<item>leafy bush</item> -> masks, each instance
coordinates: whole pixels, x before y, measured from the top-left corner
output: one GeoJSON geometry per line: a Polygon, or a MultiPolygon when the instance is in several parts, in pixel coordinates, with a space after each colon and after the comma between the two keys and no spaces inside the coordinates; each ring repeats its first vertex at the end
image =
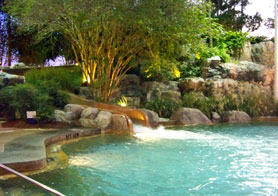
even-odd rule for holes
{"type": "Polygon", "coordinates": [[[248,38],[251,44],[255,44],[268,41],[268,38],[265,36],[251,36],[248,38]]]}
{"type": "Polygon", "coordinates": [[[82,82],[82,72],[80,68],[79,67],[75,67],[71,69],[63,68],[49,68],[33,69],[27,72],[25,75],[26,82],[30,83],[34,85],[38,86],[41,81],[46,81],[48,82],[53,81],[57,83],[58,85],[58,89],[68,90],[69,91],[74,92],[75,89],[81,86],[82,82]]]}
{"type": "Polygon", "coordinates": [[[248,33],[244,33],[240,31],[228,31],[223,38],[222,43],[223,41],[226,45],[227,50],[228,50],[230,55],[237,59],[241,58],[240,57],[241,50],[244,46],[245,42],[249,39],[247,37],[248,33]]]}
{"type": "Polygon", "coordinates": [[[209,117],[210,117],[212,112],[218,110],[216,109],[217,105],[216,100],[212,97],[207,97],[202,94],[204,93],[196,92],[190,92],[192,93],[186,94],[183,96],[182,105],[184,107],[192,108],[196,108],[203,112],[203,113],[209,117]]]}
{"type": "Polygon", "coordinates": [[[37,81],[37,83],[35,85],[41,93],[47,94],[50,98],[50,100],[53,106],[57,107],[62,108],[68,103],[69,97],[67,94],[62,92],[57,89],[59,89],[59,85],[58,83],[51,80],[49,81],[37,81]]]}
{"type": "Polygon", "coordinates": [[[150,61],[148,64],[144,65],[141,71],[142,76],[143,75],[146,80],[159,81],[163,81],[161,82],[172,80],[180,77],[180,73],[177,67],[177,63],[174,59],[172,62],[168,60],[161,58],[161,59],[150,61]]]}
{"type": "Polygon", "coordinates": [[[222,115],[224,111],[232,110],[236,110],[245,112],[251,116],[258,116],[277,115],[278,109],[277,104],[275,104],[271,94],[266,92],[262,91],[255,87],[249,89],[245,85],[240,84],[236,87],[229,87],[231,89],[218,92],[210,96],[205,96],[201,93],[197,92],[193,92],[184,95],[182,102],[182,106],[185,107],[196,108],[200,110],[210,118],[211,112],[217,112],[222,115]]]}
{"type": "Polygon", "coordinates": [[[149,102],[146,103],[145,108],[153,111],[157,112],[160,117],[169,118],[170,118],[173,113],[174,112],[181,106],[177,103],[169,99],[163,99],[155,98],[153,101],[149,102]]]}
{"type": "Polygon", "coordinates": [[[18,117],[26,119],[26,111],[37,111],[37,119],[40,121],[45,121],[51,119],[55,107],[52,106],[50,97],[46,94],[42,93],[37,89],[33,86],[29,84],[17,84],[19,85],[7,87],[2,90],[0,96],[0,105],[3,109],[4,113],[9,119],[14,120],[18,117]]]}

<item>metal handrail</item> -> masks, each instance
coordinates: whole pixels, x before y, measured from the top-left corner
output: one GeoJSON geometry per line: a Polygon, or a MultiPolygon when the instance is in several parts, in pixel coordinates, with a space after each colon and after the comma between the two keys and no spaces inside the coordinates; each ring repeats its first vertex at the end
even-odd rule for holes
{"type": "Polygon", "coordinates": [[[0,162],[0,167],[24,179],[40,187],[41,188],[46,190],[56,195],[61,196],[65,196],[65,195],[45,185],[39,182],[24,175],[8,167],[1,163],[0,162]]]}

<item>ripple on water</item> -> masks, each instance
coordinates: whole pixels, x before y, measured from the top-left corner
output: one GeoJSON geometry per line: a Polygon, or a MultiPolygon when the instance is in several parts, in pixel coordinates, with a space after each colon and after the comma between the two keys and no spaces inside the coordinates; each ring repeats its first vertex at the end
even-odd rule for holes
{"type": "MultiPolygon", "coordinates": [[[[90,139],[83,140],[63,146],[63,150],[69,155],[69,166],[65,169],[34,176],[38,180],[52,186],[67,195],[93,195],[110,196],[114,195],[135,196],[148,195],[152,196],[201,195],[247,195],[278,195],[278,126],[269,124],[263,124],[255,126],[249,125],[218,126],[172,129],[159,128],[154,130],[136,126],[134,137],[111,135],[101,136],[90,139]]],[[[22,186],[22,181],[13,182],[22,186]]]]}

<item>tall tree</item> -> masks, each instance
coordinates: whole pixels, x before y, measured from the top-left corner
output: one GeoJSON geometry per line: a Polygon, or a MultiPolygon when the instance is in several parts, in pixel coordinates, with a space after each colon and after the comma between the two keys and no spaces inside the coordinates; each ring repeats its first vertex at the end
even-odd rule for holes
{"type": "Polygon", "coordinates": [[[113,89],[119,82],[123,76],[134,64],[132,60],[141,55],[147,56],[155,61],[159,61],[160,57],[166,58],[171,58],[175,52],[184,44],[193,46],[195,42],[200,41],[202,34],[207,31],[208,27],[207,13],[208,7],[201,1],[181,0],[95,0],[24,0],[12,0],[8,2],[7,8],[12,15],[19,19],[23,28],[37,27],[42,36],[55,31],[61,32],[66,39],[70,42],[75,55],[75,61],[81,66],[85,78],[90,85],[93,94],[95,98],[105,102],[108,102],[113,89]]]}
{"type": "Polygon", "coordinates": [[[245,13],[245,9],[248,4],[250,4],[248,0],[206,0],[212,2],[214,6],[213,13],[213,17],[217,18],[219,23],[223,25],[227,30],[242,30],[243,26],[247,27],[249,31],[253,31],[258,29],[263,21],[260,14],[258,12],[254,15],[252,16],[245,13]]]}

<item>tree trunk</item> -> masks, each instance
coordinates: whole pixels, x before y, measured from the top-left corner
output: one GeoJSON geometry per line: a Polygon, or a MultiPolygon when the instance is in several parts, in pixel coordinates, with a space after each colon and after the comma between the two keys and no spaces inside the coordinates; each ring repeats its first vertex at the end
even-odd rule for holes
{"type": "Polygon", "coordinates": [[[7,54],[8,66],[11,66],[11,55],[12,57],[11,51],[12,47],[11,49],[11,39],[12,35],[11,28],[11,18],[12,17],[8,16],[7,21],[7,37],[8,35],[7,44],[7,54]]]}

